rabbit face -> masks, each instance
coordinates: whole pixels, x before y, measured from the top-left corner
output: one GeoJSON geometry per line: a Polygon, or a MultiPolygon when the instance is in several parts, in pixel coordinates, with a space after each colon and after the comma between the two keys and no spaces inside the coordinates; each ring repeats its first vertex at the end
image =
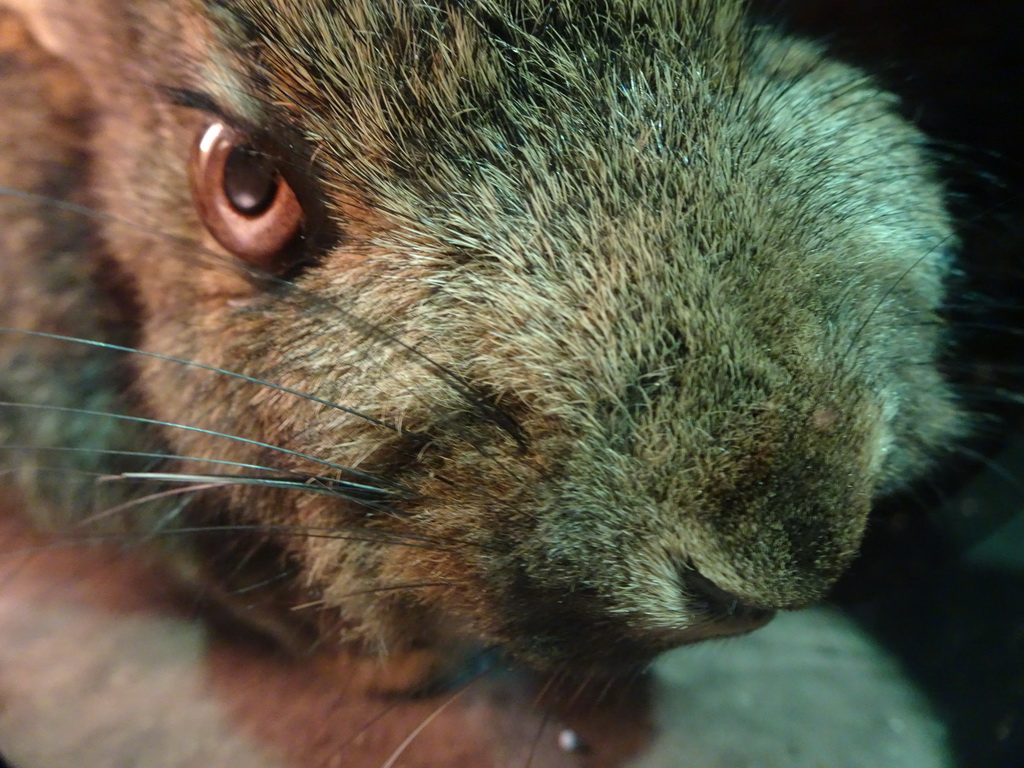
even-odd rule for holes
{"type": "Polygon", "coordinates": [[[705,0],[575,4],[564,9],[538,2],[279,4],[140,0],[49,12],[49,38],[82,72],[97,102],[92,185],[110,219],[103,227],[104,247],[133,286],[142,355],[132,358],[134,396],[175,459],[167,467],[188,477],[214,475],[210,462],[229,462],[234,482],[219,482],[181,513],[198,525],[233,527],[234,544],[207,547],[223,574],[256,559],[290,575],[288,599],[315,605],[317,632],[389,649],[441,644],[453,635],[503,647],[534,664],[618,665],[682,643],[754,630],[777,610],[801,607],[821,597],[855,555],[872,499],[914,477],[961,427],[956,405],[936,366],[951,229],[922,139],[872,81],[808,45],[747,24],[740,3],[705,0]]]}

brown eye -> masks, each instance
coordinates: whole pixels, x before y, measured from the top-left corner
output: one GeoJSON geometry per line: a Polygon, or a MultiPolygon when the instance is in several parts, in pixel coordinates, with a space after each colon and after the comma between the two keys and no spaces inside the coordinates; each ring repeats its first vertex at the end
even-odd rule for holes
{"type": "Polygon", "coordinates": [[[194,151],[191,170],[192,190],[197,210],[205,226],[223,247],[248,264],[273,272],[281,268],[279,256],[297,234],[302,223],[303,211],[293,191],[277,170],[273,161],[247,145],[242,135],[223,123],[215,123],[203,133],[194,151]]]}

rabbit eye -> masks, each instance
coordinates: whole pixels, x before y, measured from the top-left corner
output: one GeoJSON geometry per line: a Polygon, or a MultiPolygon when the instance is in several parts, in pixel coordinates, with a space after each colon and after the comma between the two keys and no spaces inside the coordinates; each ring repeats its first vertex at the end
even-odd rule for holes
{"type": "Polygon", "coordinates": [[[278,272],[284,264],[282,253],[295,238],[302,225],[303,211],[292,189],[278,171],[272,159],[247,145],[245,137],[224,123],[217,122],[210,126],[201,136],[193,153],[191,172],[192,191],[198,213],[205,226],[223,247],[248,264],[272,272],[278,272]]]}

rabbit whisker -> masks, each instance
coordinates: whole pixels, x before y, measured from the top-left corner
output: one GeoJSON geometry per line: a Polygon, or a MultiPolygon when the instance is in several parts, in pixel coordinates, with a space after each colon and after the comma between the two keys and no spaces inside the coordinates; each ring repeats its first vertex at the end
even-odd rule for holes
{"type": "Polygon", "coordinates": [[[212,372],[249,382],[298,397],[304,400],[322,405],[332,409],[356,416],[376,425],[422,442],[426,441],[425,437],[416,433],[407,431],[354,409],[282,385],[215,366],[185,359],[105,342],[77,337],[0,326],[0,333],[15,333],[24,335],[74,343],[148,357],[212,372]]]}
{"type": "Polygon", "coordinates": [[[251,439],[194,426],[123,414],[109,412],[50,405],[0,401],[0,408],[35,410],[48,410],[56,412],[115,419],[176,429],[204,434],[266,449],[279,453],[307,460],[357,477],[391,486],[401,493],[409,493],[410,490],[400,485],[375,476],[300,452],[251,439]]]}

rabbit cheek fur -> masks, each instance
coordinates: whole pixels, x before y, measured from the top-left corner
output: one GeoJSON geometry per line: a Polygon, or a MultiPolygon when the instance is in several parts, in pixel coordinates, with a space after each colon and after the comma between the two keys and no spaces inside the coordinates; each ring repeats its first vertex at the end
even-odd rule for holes
{"type": "MultiPolygon", "coordinates": [[[[265,379],[316,397],[317,402],[175,362],[134,356],[132,397],[146,417],[255,440],[248,444],[178,427],[158,430],[172,454],[225,460],[380,486],[371,503],[248,485],[209,492],[183,513],[198,524],[242,524],[231,572],[252,546],[273,547],[320,634],[388,651],[445,644],[454,636],[502,646],[532,664],[582,663],[595,666],[645,658],[670,646],[757,628],[774,610],[801,607],[821,597],[856,553],[872,499],[916,476],[960,428],[956,406],[936,367],[944,333],[938,320],[952,239],[942,194],[921,138],[871,80],[806,45],[749,24],[740,3],[706,0],[552,4],[524,1],[270,4],[253,0],[65,3],[51,0],[32,12],[41,37],[79,69],[97,102],[91,179],[104,211],[126,222],[102,225],[105,249],[130,279],[139,309],[140,349],[265,379]],[[204,125],[227,116],[277,160],[307,210],[301,268],[287,286],[238,263],[204,230],[190,193],[189,159],[204,125]]],[[[209,465],[184,462],[172,469],[208,473],[209,465]]],[[[138,509],[140,531],[156,523],[138,509]]]]}

